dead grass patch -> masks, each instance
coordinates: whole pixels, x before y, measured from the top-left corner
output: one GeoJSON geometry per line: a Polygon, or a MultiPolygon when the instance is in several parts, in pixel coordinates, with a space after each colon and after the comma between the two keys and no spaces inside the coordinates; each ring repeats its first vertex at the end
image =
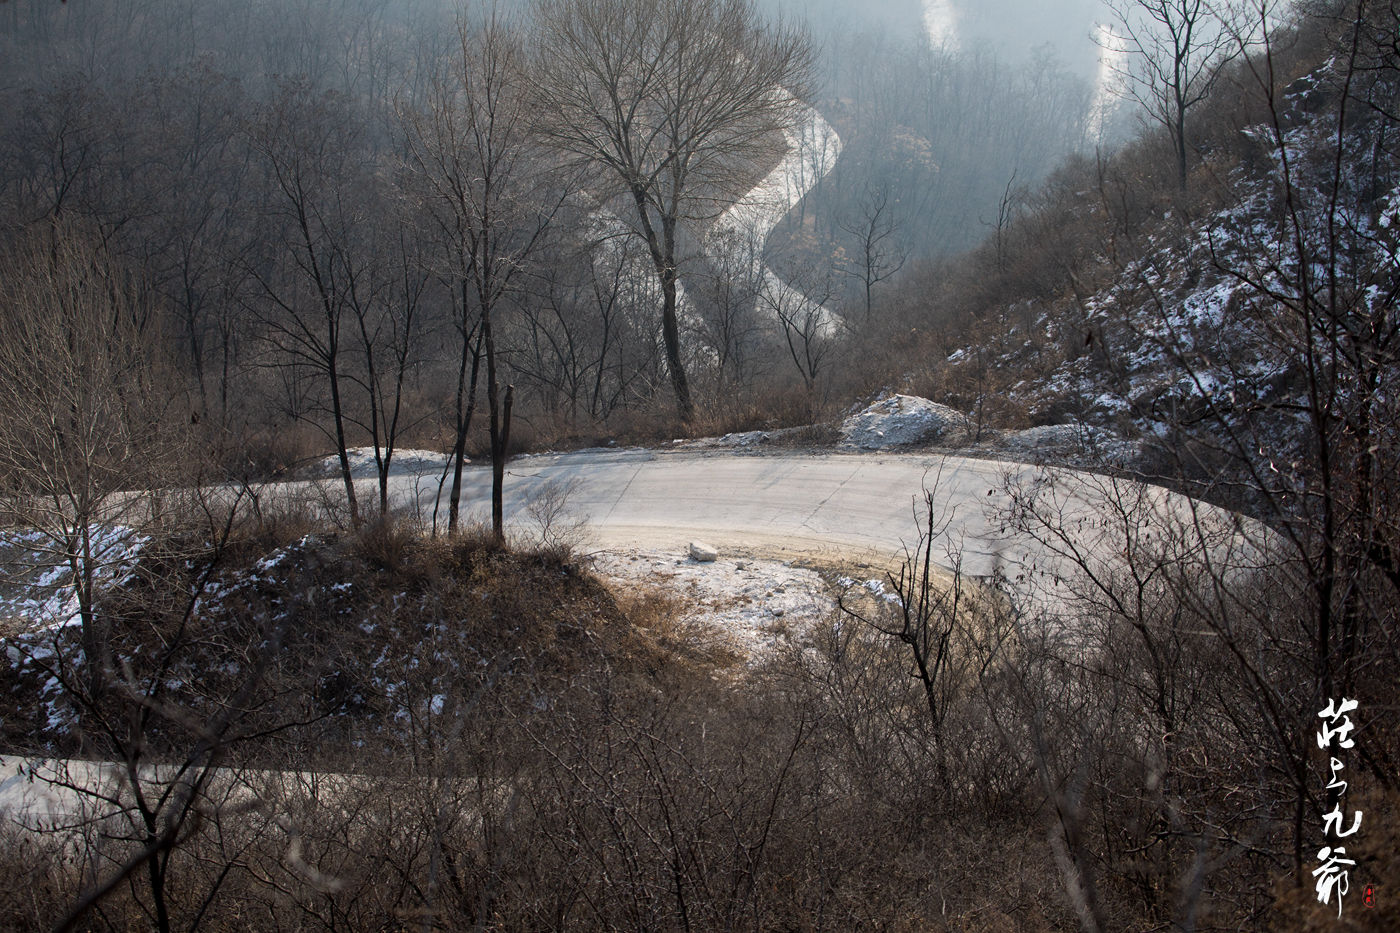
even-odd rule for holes
{"type": "Polygon", "coordinates": [[[647,635],[659,649],[695,670],[712,672],[737,666],[743,659],[712,630],[686,620],[687,608],[694,604],[672,589],[653,585],[620,582],[607,585],[622,614],[635,629],[647,635]]]}

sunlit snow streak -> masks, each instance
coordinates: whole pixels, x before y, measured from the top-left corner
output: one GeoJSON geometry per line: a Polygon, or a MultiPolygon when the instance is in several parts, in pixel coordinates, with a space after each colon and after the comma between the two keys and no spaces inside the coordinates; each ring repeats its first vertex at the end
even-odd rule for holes
{"type": "Polygon", "coordinates": [[[751,257],[753,271],[772,301],[797,304],[783,310],[801,316],[816,315],[819,332],[830,335],[839,328],[839,317],[833,311],[802,295],[767,267],[762,258],[762,246],[776,225],[835,165],[842,149],[841,138],[814,107],[803,105],[804,119],[797,128],[786,132],[787,152],[773,170],[723,213],[710,230],[707,239],[707,250],[715,256],[726,250],[751,257]],[[757,245],[758,249],[747,249],[749,244],[757,245]]]}
{"type": "Polygon", "coordinates": [[[1095,25],[1094,38],[1100,50],[1100,54],[1095,83],[1095,91],[1090,110],[1089,134],[1091,140],[1101,141],[1107,120],[1120,99],[1127,52],[1122,38],[1115,35],[1110,24],[1101,23],[1095,25]]]}
{"type": "MultiPolygon", "coordinates": [[[[599,207],[589,212],[588,235],[596,247],[593,257],[594,272],[604,281],[609,280],[616,269],[618,282],[633,299],[643,298],[643,302],[660,303],[661,289],[651,257],[643,250],[627,250],[627,239],[641,236],[611,210],[599,207]]],[[[689,302],[682,280],[676,282],[677,313],[683,317],[689,312],[689,302]]]]}
{"type": "Polygon", "coordinates": [[[951,0],[923,0],[923,20],[925,31],[933,48],[955,49],[958,43],[957,36],[957,16],[951,0]]]}
{"type": "Polygon", "coordinates": [[[796,131],[786,131],[787,150],[781,162],[764,178],[724,212],[714,225],[713,233],[750,234],[764,240],[785,214],[795,206],[834,166],[842,147],[841,139],[815,108],[803,105],[804,119],[796,131]]]}
{"type": "MultiPolygon", "coordinates": [[[[787,150],[778,165],[722,213],[705,235],[705,249],[712,257],[730,259],[729,268],[738,268],[747,256],[756,281],[760,282],[769,306],[776,303],[793,318],[813,320],[815,332],[829,337],[841,328],[837,313],[802,294],[800,290],[778,277],[762,260],[763,247],[769,235],[786,214],[833,169],[843,147],[840,137],[815,108],[802,104],[803,119],[795,129],[785,131],[787,150]]],[[[590,211],[590,237],[599,246],[594,255],[595,266],[601,270],[622,263],[621,280],[629,290],[643,295],[659,290],[650,258],[641,252],[624,254],[623,240],[632,229],[611,211],[600,207],[590,211]]],[[[677,282],[677,311],[683,320],[694,315],[681,280],[677,282]]]]}

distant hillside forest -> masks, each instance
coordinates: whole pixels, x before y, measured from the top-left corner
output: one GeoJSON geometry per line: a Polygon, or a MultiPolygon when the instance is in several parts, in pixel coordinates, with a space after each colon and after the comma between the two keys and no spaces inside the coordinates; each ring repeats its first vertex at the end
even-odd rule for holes
{"type": "MultiPolygon", "coordinates": [[[[1049,60],[1012,68],[983,52],[932,51],[916,33],[896,36],[880,27],[813,37],[792,26],[753,28],[787,44],[788,68],[770,73],[813,102],[841,141],[765,208],[780,225],[773,235],[714,249],[716,218],[792,148],[817,145],[791,113],[753,112],[699,142],[713,160],[690,159],[672,232],[681,308],[674,338],[665,337],[664,288],[624,178],[562,136],[536,75],[552,40],[530,7],[381,2],[218,5],[172,0],[107,4],[9,4],[0,15],[0,227],[17,281],[44,277],[18,257],[46,236],[78,241],[126,284],[138,336],[183,393],[177,404],[227,471],[264,474],[336,445],[396,441],[450,449],[475,397],[486,412],[488,383],[514,386],[515,444],[538,445],[609,436],[652,437],[818,420],[896,376],[884,357],[904,272],[923,259],[971,247],[992,228],[1003,193],[1032,184],[1090,141],[1090,87],[1049,60]],[[678,407],[673,381],[681,369],[693,400],[678,407]],[[799,294],[837,317],[790,308],[799,294]],[[508,114],[489,128],[479,121],[489,111],[508,114]],[[783,276],[765,279],[753,256],[783,276]]],[[[488,447],[484,416],[467,429],[472,451],[488,447]]],[[[666,159],[662,150],[637,154],[651,172],[666,159]]]]}

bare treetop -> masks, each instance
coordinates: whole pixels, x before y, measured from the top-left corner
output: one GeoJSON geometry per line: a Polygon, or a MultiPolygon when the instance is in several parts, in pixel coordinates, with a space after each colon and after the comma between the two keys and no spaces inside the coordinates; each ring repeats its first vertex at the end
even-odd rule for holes
{"type": "Polygon", "coordinates": [[[1242,48],[1238,25],[1239,15],[1230,2],[1211,3],[1206,0],[1104,0],[1116,22],[1104,42],[1106,50],[1124,57],[1109,65],[1119,80],[1119,93],[1140,105],[1146,118],[1167,129],[1176,154],[1179,188],[1186,189],[1188,144],[1187,114],[1208,97],[1224,64],[1232,60],[1242,48]]]}
{"type": "Polygon", "coordinates": [[[809,94],[813,61],[810,41],[803,30],[761,23],[750,0],[539,0],[536,6],[536,104],[545,140],[596,173],[600,201],[612,194],[626,195],[634,206],[635,233],[646,242],[663,293],[662,326],[668,365],[681,416],[687,419],[694,413],[680,349],[676,315],[677,225],[712,220],[752,179],[759,164],[787,145],[781,131],[801,119],[801,98],[809,94]]]}
{"type": "Polygon", "coordinates": [[[535,92],[548,139],[556,146],[615,173],[632,190],[640,187],[659,211],[694,193],[736,194],[746,183],[749,167],[784,145],[778,133],[797,118],[801,100],[810,91],[812,55],[808,37],[799,29],[761,24],[748,0],[541,0],[537,7],[539,79],[535,92]]]}

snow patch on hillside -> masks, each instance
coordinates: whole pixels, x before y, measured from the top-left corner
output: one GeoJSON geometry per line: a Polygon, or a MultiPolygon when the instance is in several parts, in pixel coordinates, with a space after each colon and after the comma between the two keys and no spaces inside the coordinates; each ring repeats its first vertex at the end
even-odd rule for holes
{"type": "MultiPolygon", "coordinates": [[[[48,533],[29,529],[0,532],[0,620],[13,629],[30,630],[76,624],[79,620],[79,604],[64,543],[48,533]]],[[[139,555],[149,538],[126,526],[93,526],[88,534],[95,589],[99,591],[124,582],[130,577],[139,555]]]]}
{"type": "Polygon", "coordinates": [[[1125,440],[1104,429],[1081,423],[1045,425],[1008,433],[1000,439],[999,446],[1024,458],[1027,454],[1045,456],[1066,463],[1129,466],[1142,454],[1140,442],[1125,440]]]}
{"type": "Polygon", "coordinates": [[[936,441],[952,428],[965,421],[965,416],[954,409],[916,396],[892,395],[845,419],[841,425],[842,447],[871,450],[893,448],[936,441]]]}
{"type": "Polygon", "coordinates": [[[639,584],[656,587],[680,602],[679,621],[684,630],[698,638],[715,640],[732,654],[753,664],[788,644],[801,644],[814,626],[836,609],[836,598],[818,572],[779,561],[754,559],[722,554],[716,561],[703,563],[687,558],[680,547],[674,552],[651,549],[600,552],[591,556],[593,571],[608,584],[631,587],[639,584]]]}
{"type": "MultiPolygon", "coordinates": [[[[421,475],[442,472],[450,458],[449,454],[417,449],[394,450],[390,466],[391,475],[421,475]]],[[[378,476],[374,447],[355,447],[347,451],[351,474],[354,479],[372,479],[378,476]]],[[[342,470],[338,454],[332,454],[321,459],[308,470],[312,477],[338,476],[342,470]]],[[[464,458],[464,463],[470,463],[470,458],[464,458]]]]}

